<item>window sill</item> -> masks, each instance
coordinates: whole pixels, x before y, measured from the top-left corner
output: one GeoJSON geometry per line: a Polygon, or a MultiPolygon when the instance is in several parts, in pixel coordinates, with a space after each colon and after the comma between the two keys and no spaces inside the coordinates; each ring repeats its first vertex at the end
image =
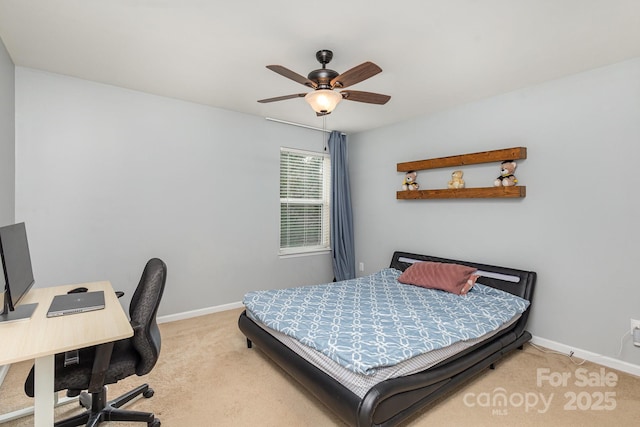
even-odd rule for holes
{"type": "Polygon", "coordinates": [[[277,255],[282,259],[287,258],[291,258],[309,256],[318,255],[331,254],[331,249],[330,248],[326,249],[301,250],[297,252],[281,252],[277,255]]]}

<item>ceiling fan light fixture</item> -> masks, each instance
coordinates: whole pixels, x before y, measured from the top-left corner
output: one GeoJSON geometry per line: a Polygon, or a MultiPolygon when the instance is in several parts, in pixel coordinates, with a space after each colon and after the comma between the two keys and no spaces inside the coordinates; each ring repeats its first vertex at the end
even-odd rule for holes
{"type": "Polygon", "coordinates": [[[318,89],[308,93],[305,97],[305,99],[316,113],[323,114],[328,114],[332,112],[343,98],[340,93],[329,89],[318,89]]]}

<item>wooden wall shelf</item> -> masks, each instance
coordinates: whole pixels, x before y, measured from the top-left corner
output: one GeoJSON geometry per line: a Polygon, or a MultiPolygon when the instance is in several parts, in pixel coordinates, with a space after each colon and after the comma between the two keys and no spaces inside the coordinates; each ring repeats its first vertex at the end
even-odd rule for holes
{"type": "Polygon", "coordinates": [[[493,162],[501,162],[507,160],[527,159],[527,150],[525,146],[505,149],[497,150],[466,154],[437,158],[401,163],[397,163],[397,172],[404,172],[447,167],[452,167],[493,162]]]}
{"type": "MultiPolygon", "coordinates": [[[[405,172],[448,167],[456,167],[468,165],[495,162],[501,162],[507,160],[518,160],[527,158],[527,147],[515,147],[511,148],[474,153],[399,163],[397,163],[397,172],[405,172]]],[[[526,196],[526,186],[514,186],[512,187],[493,187],[450,189],[416,190],[397,191],[397,199],[409,200],[414,199],[446,199],[469,198],[522,198],[526,196]]]]}
{"type": "Polygon", "coordinates": [[[526,196],[526,186],[514,186],[510,187],[491,187],[473,188],[451,189],[415,190],[397,191],[397,199],[411,200],[412,199],[446,199],[469,198],[521,198],[526,196]]]}

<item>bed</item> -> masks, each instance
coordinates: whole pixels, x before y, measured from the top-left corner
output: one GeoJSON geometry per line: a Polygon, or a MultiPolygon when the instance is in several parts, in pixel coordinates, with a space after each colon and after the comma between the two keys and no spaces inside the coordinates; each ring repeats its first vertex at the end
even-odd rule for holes
{"type": "MultiPolygon", "coordinates": [[[[310,343],[302,344],[286,330],[280,332],[258,317],[250,308],[257,311],[254,305],[247,303],[259,300],[253,292],[245,302],[246,309],[240,316],[238,324],[247,339],[248,347],[256,346],[348,424],[356,426],[389,426],[396,425],[435,400],[487,369],[493,369],[496,362],[531,339],[531,334],[525,329],[530,311],[536,279],[535,272],[397,251],[393,255],[389,268],[377,273],[393,287],[398,285],[397,277],[414,264],[423,262],[451,264],[473,268],[476,284],[467,295],[450,297],[462,301],[467,296],[485,294],[483,298],[493,298],[494,293],[516,301],[519,311],[491,332],[481,331],[462,340],[417,355],[409,354],[402,361],[377,368],[362,362],[359,355],[357,363],[351,361],[351,367],[338,366],[343,362],[340,355],[314,348],[310,343]]],[[[422,298],[419,294],[407,294],[404,299],[411,301],[422,298]]],[[[343,346],[335,342],[330,346],[337,354],[343,346]]],[[[417,292],[417,286],[402,288],[417,292]]],[[[501,309],[491,309],[490,317],[501,309]]],[[[441,295],[449,297],[446,292],[436,291],[441,295]]],[[[340,294],[335,287],[330,293],[340,294]]],[[[403,346],[401,353],[409,353],[403,346]]],[[[341,281],[334,286],[341,286],[341,281]]]]}

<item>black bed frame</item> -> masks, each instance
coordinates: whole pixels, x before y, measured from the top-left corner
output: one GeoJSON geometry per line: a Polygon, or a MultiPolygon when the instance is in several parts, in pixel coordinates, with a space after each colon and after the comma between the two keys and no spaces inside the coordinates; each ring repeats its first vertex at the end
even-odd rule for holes
{"type": "MultiPolygon", "coordinates": [[[[424,371],[406,376],[386,380],[374,386],[361,398],[287,347],[255,323],[243,312],[238,320],[239,328],[246,335],[248,347],[254,342],[268,356],[347,423],[354,426],[389,426],[396,425],[427,405],[487,368],[493,368],[495,363],[508,353],[518,348],[531,339],[531,334],[525,329],[531,305],[516,322],[498,334],[424,371]]],[[[535,272],[402,252],[394,252],[390,266],[403,271],[412,264],[401,261],[406,258],[415,260],[462,264],[474,267],[482,271],[516,276],[520,279],[517,283],[489,277],[480,277],[476,282],[512,293],[531,302],[536,280],[535,272]]]]}

